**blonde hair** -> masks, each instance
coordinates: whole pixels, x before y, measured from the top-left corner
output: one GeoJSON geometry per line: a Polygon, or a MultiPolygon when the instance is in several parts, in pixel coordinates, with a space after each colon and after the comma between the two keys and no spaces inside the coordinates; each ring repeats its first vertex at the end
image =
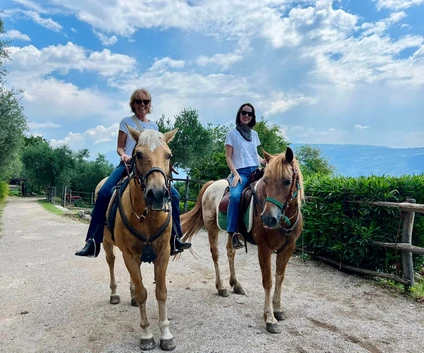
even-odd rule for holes
{"type": "Polygon", "coordinates": [[[150,101],[150,102],[148,106],[147,114],[150,114],[152,111],[152,100],[151,95],[147,89],[143,88],[139,88],[139,89],[134,90],[132,94],[131,95],[129,104],[132,112],[135,113],[134,105],[135,101],[136,98],[139,93],[143,93],[147,96],[150,101]]]}

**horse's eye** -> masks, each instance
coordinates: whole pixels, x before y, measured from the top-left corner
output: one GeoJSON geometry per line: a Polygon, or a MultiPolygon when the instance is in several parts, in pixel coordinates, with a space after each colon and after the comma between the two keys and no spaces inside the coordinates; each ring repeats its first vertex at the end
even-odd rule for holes
{"type": "Polygon", "coordinates": [[[289,186],[291,183],[291,181],[289,180],[285,180],[283,183],[284,186],[289,186]]]}
{"type": "Polygon", "coordinates": [[[144,157],[143,156],[142,152],[136,152],[135,154],[137,159],[141,159],[140,160],[144,157]]]}
{"type": "Polygon", "coordinates": [[[172,155],[173,154],[168,153],[170,154],[166,154],[165,157],[165,159],[171,159],[172,155]]]}

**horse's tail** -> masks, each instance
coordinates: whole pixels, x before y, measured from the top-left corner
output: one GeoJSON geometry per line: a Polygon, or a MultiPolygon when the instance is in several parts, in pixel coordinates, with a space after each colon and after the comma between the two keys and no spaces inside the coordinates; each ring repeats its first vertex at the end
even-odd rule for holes
{"type": "Polygon", "coordinates": [[[204,194],[206,190],[214,181],[210,181],[203,185],[200,191],[195,205],[193,209],[182,215],[181,216],[181,225],[184,236],[183,237],[184,242],[191,240],[194,236],[204,225],[203,219],[202,200],[204,194]]]}

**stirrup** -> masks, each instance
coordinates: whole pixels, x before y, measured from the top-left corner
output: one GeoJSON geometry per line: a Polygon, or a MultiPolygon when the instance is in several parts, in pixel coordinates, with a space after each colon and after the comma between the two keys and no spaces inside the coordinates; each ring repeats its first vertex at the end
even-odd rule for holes
{"type": "Polygon", "coordinates": [[[229,234],[231,237],[231,242],[233,250],[236,250],[244,247],[242,243],[240,241],[238,235],[241,233],[235,232],[233,234],[229,233],[229,234]]]}

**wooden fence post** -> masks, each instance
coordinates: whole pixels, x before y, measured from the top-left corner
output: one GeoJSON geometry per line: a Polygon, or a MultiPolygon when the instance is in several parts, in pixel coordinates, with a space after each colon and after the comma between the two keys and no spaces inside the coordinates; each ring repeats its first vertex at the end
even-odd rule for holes
{"type": "MultiPolygon", "coordinates": [[[[403,278],[409,281],[409,285],[406,287],[412,287],[414,284],[414,275],[413,256],[411,252],[403,251],[402,252],[403,277],[403,278]]],[[[415,216],[415,212],[411,211],[405,213],[402,236],[402,243],[407,243],[412,245],[412,236],[414,220],[415,216]]],[[[412,203],[416,203],[416,199],[407,199],[406,202],[412,203]]]]}
{"type": "Polygon", "coordinates": [[[66,207],[66,192],[67,188],[68,187],[64,186],[63,197],[62,202],[62,206],[65,207],[66,207]]]}
{"type": "Polygon", "coordinates": [[[187,212],[187,208],[189,192],[189,178],[190,177],[186,176],[185,187],[185,193],[184,208],[184,212],[187,212]]]}

